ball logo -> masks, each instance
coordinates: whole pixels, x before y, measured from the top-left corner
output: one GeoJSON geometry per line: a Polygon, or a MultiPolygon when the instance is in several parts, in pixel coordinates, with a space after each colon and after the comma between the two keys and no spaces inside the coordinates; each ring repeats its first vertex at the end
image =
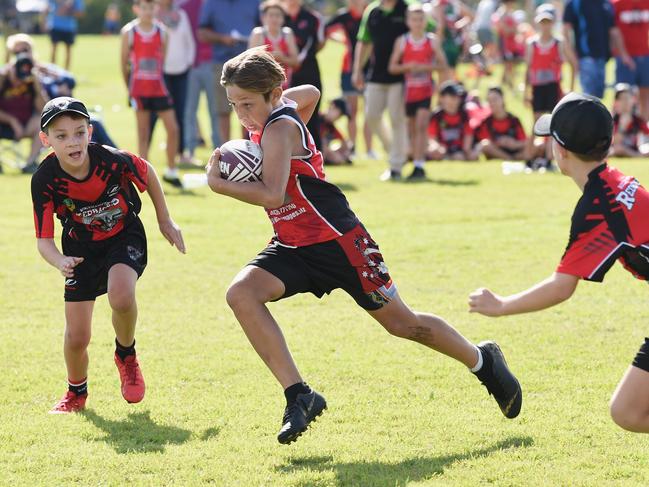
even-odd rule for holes
{"type": "Polygon", "coordinates": [[[221,157],[219,162],[219,166],[221,177],[230,181],[237,182],[243,182],[260,181],[262,172],[262,161],[263,157],[261,147],[257,144],[248,140],[241,139],[229,141],[221,146],[221,157]]]}

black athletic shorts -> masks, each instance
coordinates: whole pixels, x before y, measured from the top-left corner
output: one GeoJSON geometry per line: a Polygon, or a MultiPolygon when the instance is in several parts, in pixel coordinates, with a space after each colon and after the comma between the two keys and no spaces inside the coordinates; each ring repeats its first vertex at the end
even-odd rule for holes
{"type": "Polygon", "coordinates": [[[405,112],[407,117],[414,117],[419,109],[425,109],[430,110],[431,102],[431,98],[426,98],[428,99],[421,100],[414,102],[405,102],[405,112]]]}
{"type": "Polygon", "coordinates": [[[50,38],[52,43],[56,43],[61,42],[67,45],[71,45],[74,44],[75,40],[76,33],[72,31],[61,30],[57,29],[53,29],[49,32],[50,38]]]}
{"type": "Polygon", "coordinates": [[[285,287],[285,292],[281,299],[300,293],[311,292],[319,298],[335,289],[343,289],[365,310],[378,310],[396,295],[396,288],[391,279],[378,246],[372,239],[363,226],[359,224],[355,228],[334,240],[301,247],[287,247],[274,240],[249,263],[265,270],[281,280],[285,287]]]}
{"type": "Polygon", "coordinates": [[[649,372],[649,337],[647,337],[638,352],[632,363],[632,365],[648,372],[649,372]]]}
{"type": "Polygon", "coordinates": [[[174,108],[173,99],[169,96],[164,96],[160,97],[131,97],[131,103],[132,107],[138,110],[144,110],[154,112],[159,112],[168,110],[174,108]]]}
{"type": "Polygon", "coordinates": [[[539,113],[550,113],[561,98],[561,88],[559,83],[549,83],[544,85],[532,86],[532,101],[533,111],[539,113]]]}
{"type": "Polygon", "coordinates": [[[142,275],[147,264],[147,244],[145,232],[141,222],[138,217],[130,226],[111,238],[102,241],[82,242],[64,238],[62,244],[64,256],[84,257],[84,261],[77,265],[74,269],[74,276],[65,280],[64,300],[68,302],[90,301],[107,292],[108,273],[111,267],[119,263],[126,264],[137,272],[138,277],[142,275]]]}

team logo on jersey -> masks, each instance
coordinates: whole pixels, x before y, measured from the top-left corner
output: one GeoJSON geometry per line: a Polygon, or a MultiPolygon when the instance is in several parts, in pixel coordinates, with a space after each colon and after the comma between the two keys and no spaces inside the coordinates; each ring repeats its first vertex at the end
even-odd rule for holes
{"type": "Polygon", "coordinates": [[[632,210],[636,200],[635,195],[641,184],[634,178],[629,185],[615,197],[616,201],[620,203],[625,206],[627,210],[631,211],[632,210]]]}
{"type": "Polygon", "coordinates": [[[120,188],[119,185],[115,185],[111,187],[107,193],[108,196],[113,196],[118,193],[120,188]]]}
{"type": "Polygon", "coordinates": [[[65,198],[67,199],[63,200],[63,203],[70,212],[72,212],[75,210],[76,206],[73,200],[69,198],[65,198]]]}
{"type": "Polygon", "coordinates": [[[106,201],[98,204],[82,208],[75,214],[81,217],[83,224],[88,225],[101,231],[107,232],[113,229],[117,223],[121,220],[124,215],[123,211],[119,206],[120,201],[119,198],[112,198],[110,201],[106,201]]]}

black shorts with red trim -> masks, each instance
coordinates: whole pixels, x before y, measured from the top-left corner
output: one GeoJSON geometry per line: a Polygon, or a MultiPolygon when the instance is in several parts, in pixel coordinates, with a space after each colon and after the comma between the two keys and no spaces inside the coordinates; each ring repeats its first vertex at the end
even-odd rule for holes
{"type": "Polygon", "coordinates": [[[283,299],[299,293],[311,292],[319,298],[335,289],[343,289],[365,310],[376,310],[389,303],[396,293],[396,288],[389,275],[378,246],[361,224],[360,224],[337,239],[302,247],[293,247],[285,246],[275,240],[251,261],[250,265],[263,269],[270,273],[282,281],[285,287],[285,293],[278,299],[283,299]]]}
{"type": "Polygon", "coordinates": [[[174,108],[173,99],[169,96],[164,96],[160,97],[131,97],[131,106],[137,110],[142,110],[156,112],[165,111],[174,108]]]}
{"type": "Polygon", "coordinates": [[[65,279],[65,287],[64,298],[66,302],[91,301],[107,292],[108,274],[110,268],[117,264],[124,264],[134,269],[139,277],[143,274],[147,264],[147,243],[144,228],[140,220],[136,218],[128,227],[118,234],[108,239],[100,241],[82,242],[66,238],[62,240],[63,253],[67,256],[83,257],[84,261],[77,265],[74,269],[74,277],[65,279]]]}
{"type": "Polygon", "coordinates": [[[562,94],[560,85],[557,81],[553,83],[532,86],[532,105],[534,113],[550,113],[561,98],[562,94]]]}
{"type": "Polygon", "coordinates": [[[632,363],[632,365],[648,372],[649,372],[649,337],[647,337],[638,352],[632,363]]]}
{"type": "Polygon", "coordinates": [[[412,117],[416,116],[417,111],[421,109],[430,110],[431,103],[432,97],[428,97],[427,99],[410,102],[405,102],[405,112],[407,117],[412,117]]]}

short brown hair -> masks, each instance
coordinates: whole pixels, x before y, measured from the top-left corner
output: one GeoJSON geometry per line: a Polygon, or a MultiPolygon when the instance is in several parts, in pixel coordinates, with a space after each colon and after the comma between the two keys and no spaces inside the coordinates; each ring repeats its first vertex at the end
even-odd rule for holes
{"type": "Polygon", "coordinates": [[[592,151],[588,154],[581,154],[572,152],[573,155],[579,160],[583,162],[600,162],[606,159],[609,155],[610,143],[604,148],[599,148],[592,151]]]}
{"type": "Polygon", "coordinates": [[[267,46],[259,46],[247,50],[235,57],[227,61],[223,67],[222,74],[220,82],[222,86],[226,87],[230,85],[235,85],[244,90],[263,94],[267,101],[270,97],[270,93],[285,82],[286,78],[283,68],[273,57],[267,50],[267,46]]]}

